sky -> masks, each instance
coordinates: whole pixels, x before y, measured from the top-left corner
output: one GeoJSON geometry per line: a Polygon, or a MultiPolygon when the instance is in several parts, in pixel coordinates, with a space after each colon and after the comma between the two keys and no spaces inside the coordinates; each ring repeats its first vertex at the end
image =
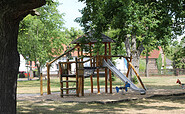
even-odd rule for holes
{"type": "Polygon", "coordinates": [[[69,29],[72,27],[79,28],[77,29],[82,29],[79,24],[79,23],[73,21],[78,17],[81,17],[82,16],[80,12],[78,11],[81,10],[84,6],[85,8],[85,4],[81,3],[83,2],[78,2],[78,0],[59,0],[60,4],[58,8],[58,9],[60,12],[61,13],[65,13],[65,16],[63,17],[65,21],[65,25],[64,26],[69,29]]]}

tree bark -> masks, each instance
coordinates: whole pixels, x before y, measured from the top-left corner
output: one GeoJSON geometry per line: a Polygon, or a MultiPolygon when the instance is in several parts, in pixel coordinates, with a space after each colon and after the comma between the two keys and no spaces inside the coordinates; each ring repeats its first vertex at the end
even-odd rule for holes
{"type": "Polygon", "coordinates": [[[19,23],[25,16],[29,14],[31,9],[38,7],[39,7],[45,4],[45,0],[2,0],[0,3],[0,114],[15,114],[16,112],[16,96],[17,78],[20,60],[19,59],[19,54],[17,50],[17,41],[18,35],[19,23]]]}
{"type": "MultiPolygon", "coordinates": [[[[140,53],[138,49],[137,48],[136,42],[137,44],[136,40],[136,36],[134,35],[132,36],[131,47],[131,55],[133,59],[132,58],[132,63],[137,73],[139,74],[139,65],[140,53]]],[[[135,75],[133,71],[132,72],[132,76],[134,76],[135,75]]]]}
{"type": "MultiPolygon", "coordinates": [[[[125,44],[127,56],[130,57],[131,55],[130,43],[129,38],[127,35],[124,43],[125,43],[125,44]]],[[[128,77],[131,81],[132,78],[132,70],[130,70],[128,77]]],[[[129,65],[127,62],[127,66],[129,65]]],[[[128,68],[129,68],[130,67],[128,67],[128,68]]]]}

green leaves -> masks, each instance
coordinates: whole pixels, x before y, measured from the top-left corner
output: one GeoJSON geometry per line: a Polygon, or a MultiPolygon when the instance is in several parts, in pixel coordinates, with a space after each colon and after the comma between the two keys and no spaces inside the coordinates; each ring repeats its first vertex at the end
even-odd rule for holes
{"type": "Polygon", "coordinates": [[[61,44],[65,44],[67,40],[65,38],[65,34],[66,33],[62,32],[64,22],[63,21],[63,14],[59,14],[58,9],[57,11],[58,2],[55,2],[49,5],[47,3],[46,5],[42,7],[37,9],[37,10],[40,14],[40,16],[34,16],[28,15],[20,24],[19,34],[18,43],[18,47],[19,53],[21,53],[24,57],[29,56],[29,59],[32,61],[39,61],[42,65],[46,63],[45,62],[51,59],[55,55],[57,55],[61,53],[63,48],[61,44]]]}

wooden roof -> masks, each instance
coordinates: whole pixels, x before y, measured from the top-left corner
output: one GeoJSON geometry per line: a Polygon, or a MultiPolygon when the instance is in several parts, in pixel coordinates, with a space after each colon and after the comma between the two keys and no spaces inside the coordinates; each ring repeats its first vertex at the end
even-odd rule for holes
{"type": "MultiPolygon", "coordinates": [[[[93,36],[92,32],[89,32],[88,35],[85,35],[81,36],[75,40],[72,41],[71,44],[86,43],[84,44],[91,43],[96,43],[97,42],[97,38],[93,38],[93,36]]],[[[101,34],[102,43],[108,43],[111,42],[109,43],[116,42],[114,40],[104,34],[101,34]]]]}

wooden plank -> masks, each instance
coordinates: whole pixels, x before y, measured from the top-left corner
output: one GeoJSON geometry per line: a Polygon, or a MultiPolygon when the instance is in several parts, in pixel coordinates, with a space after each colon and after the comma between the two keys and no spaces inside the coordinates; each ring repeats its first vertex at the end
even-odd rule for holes
{"type": "Polygon", "coordinates": [[[68,80],[66,81],[60,81],[63,82],[77,82],[75,81],[68,80]]]}
{"type": "Polygon", "coordinates": [[[62,74],[61,77],[74,77],[75,79],[76,75],[72,74],[68,75],[69,74],[62,74]]]}
{"type": "MultiPolygon", "coordinates": [[[[77,88],[61,88],[61,90],[70,90],[75,89],[77,88]]],[[[66,92],[66,94],[67,94],[67,93],[66,92]]],[[[69,94],[69,93],[68,92],[68,94],[69,94]]]]}

